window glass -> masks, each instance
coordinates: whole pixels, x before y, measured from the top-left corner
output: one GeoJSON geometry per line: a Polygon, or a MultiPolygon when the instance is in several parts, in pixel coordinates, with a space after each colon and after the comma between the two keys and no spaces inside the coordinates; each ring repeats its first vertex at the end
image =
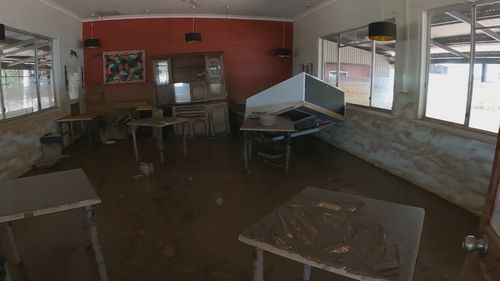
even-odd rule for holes
{"type": "Polygon", "coordinates": [[[5,35],[6,39],[0,43],[1,78],[0,76],[1,89],[0,94],[3,105],[1,118],[11,118],[38,111],[45,108],[55,106],[53,78],[52,45],[52,40],[36,38],[35,36],[25,33],[16,31],[6,28],[5,35]]]}
{"type": "Polygon", "coordinates": [[[426,107],[426,116],[433,118],[460,124],[464,124],[467,102],[469,74],[470,38],[471,25],[468,23],[457,19],[453,16],[466,14],[470,9],[466,6],[444,12],[436,13],[432,13],[430,33],[430,59],[426,107]]]}
{"type": "Polygon", "coordinates": [[[40,94],[41,104],[41,108],[43,109],[55,106],[55,101],[53,79],[53,72],[52,49],[52,40],[41,40],[37,39],[38,70],[39,90],[40,94]]]}
{"type": "Polygon", "coordinates": [[[390,110],[393,104],[394,90],[395,62],[395,42],[375,42],[376,52],[374,62],[374,73],[372,99],[372,106],[375,107],[390,110]]]}
{"type": "Polygon", "coordinates": [[[464,125],[477,129],[497,133],[500,121],[500,2],[494,2],[473,7],[466,5],[450,8],[444,11],[430,13],[430,35],[429,39],[430,51],[428,81],[426,103],[426,116],[433,118],[464,125]],[[470,26],[475,17],[474,32],[470,26]],[[474,39],[470,34],[474,34],[474,39]],[[471,47],[474,42],[474,48],[471,47]]]}
{"type": "MultiPolygon", "coordinates": [[[[322,44],[323,80],[342,89],[346,95],[346,102],[353,104],[390,110],[392,109],[394,92],[395,41],[385,42],[375,42],[368,39],[368,26],[354,30],[340,33],[325,37],[322,44]],[[340,58],[340,68],[338,61],[340,58]]],[[[394,18],[385,21],[393,22],[394,18]]]]}
{"type": "Polygon", "coordinates": [[[371,43],[364,43],[355,46],[343,47],[340,48],[340,65],[339,88],[343,90],[346,94],[346,102],[360,105],[369,106],[370,104],[370,95],[371,89],[370,85],[371,77],[370,73],[371,69],[371,58],[372,54],[371,49],[371,43]]]}
{"type": "Polygon", "coordinates": [[[337,37],[334,37],[328,40],[323,40],[323,80],[335,86],[337,86],[336,74],[337,70],[337,37]]]}

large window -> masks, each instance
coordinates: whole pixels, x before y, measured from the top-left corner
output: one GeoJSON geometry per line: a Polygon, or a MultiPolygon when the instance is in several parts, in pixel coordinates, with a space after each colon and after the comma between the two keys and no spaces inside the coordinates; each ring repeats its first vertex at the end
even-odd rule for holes
{"type": "Polygon", "coordinates": [[[0,119],[10,118],[19,116],[55,106],[55,102],[53,70],[53,56],[52,39],[37,36],[8,28],[6,28],[6,39],[0,42],[0,85],[0,98],[1,114],[0,119]]]}
{"type": "Polygon", "coordinates": [[[369,107],[391,110],[393,103],[395,48],[395,42],[376,42],[368,39],[368,28],[364,27],[352,31],[336,34],[323,38],[322,54],[323,66],[323,79],[329,83],[338,87],[346,92],[346,102],[369,107]]]}
{"type": "Polygon", "coordinates": [[[500,120],[500,2],[493,2],[476,6],[462,5],[430,12],[428,19],[429,33],[428,40],[429,44],[427,93],[426,97],[425,112],[426,117],[462,125],[476,129],[493,132],[498,132],[500,120]]]}

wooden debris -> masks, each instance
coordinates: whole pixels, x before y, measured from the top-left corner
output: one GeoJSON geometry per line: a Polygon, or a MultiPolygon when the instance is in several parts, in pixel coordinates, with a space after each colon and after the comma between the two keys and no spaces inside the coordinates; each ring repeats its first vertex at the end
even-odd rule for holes
{"type": "Polygon", "coordinates": [[[279,211],[278,214],[278,215],[283,228],[284,228],[286,236],[290,239],[294,239],[292,238],[294,237],[289,228],[288,228],[282,215],[279,211]]]}
{"type": "Polygon", "coordinates": [[[291,249],[291,245],[281,237],[278,233],[274,232],[272,233],[272,237],[274,241],[277,246],[283,249],[291,249]]]}
{"type": "Polygon", "coordinates": [[[313,225],[311,221],[306,215],[303,210],[295,208],[293,210],[295,216],[299,221],[311,234],[315,235],[318,233],[318,229],[313,225]]]}
{"type": "Polygon", "coordinates": [[[352,247],[349,245],[339,245],[337,246],[336,246],[332,249],[327,252],[330,254],[345,254],[351,251],[352,247]]]}
{"type": "Polygon", "coordinates": [[[325,208],[329,210],[338,211],[342,209],[342,207],[336,204],[325,202],[321,202],[315,205],[316,207],[325,208]]]}

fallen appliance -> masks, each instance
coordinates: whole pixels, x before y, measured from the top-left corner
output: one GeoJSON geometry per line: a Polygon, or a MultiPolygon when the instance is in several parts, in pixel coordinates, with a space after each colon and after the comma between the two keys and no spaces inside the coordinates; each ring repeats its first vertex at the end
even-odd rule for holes
{"type": "MultiPolygon", "coordinates": [[[[315,133],[339,120],[344,120],[345,116],[345,95],[343,91],[315,77],[303,72],[292,77],[257,94],[246,99],[245,118],[253,114],[259,114],[266,113],[272,115],[284,116],[290,118],[294,123],[296,132],[292,133],[290,137],[295,137],[303,135],[315,133]]],[[[272,139],[275,141],[282,140],[284,136],[277,136],[272,139]]]]}

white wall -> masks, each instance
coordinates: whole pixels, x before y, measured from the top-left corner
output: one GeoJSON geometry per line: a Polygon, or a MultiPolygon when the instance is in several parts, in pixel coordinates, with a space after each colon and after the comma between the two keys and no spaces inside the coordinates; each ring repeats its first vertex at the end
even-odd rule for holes
{"type": "Polygon", "coordinates": [[[418,119],[422,108],[421,95],[423,88],[421,72],[423,47],[422,30],[423,14],[425,10],[462,3],[458,0],[340,0],[335,3],[297,19],[294,24],[294,73],[299,72],[300,64],[311,62],[318,67],[320,63],[319,50],[321,37],[365,25],[371,22],[380,20],[383,6],[385,18],[395,17],[398,28],[394,106],[391,114],[348,105],[347,110],[347,119],[331,128],[320,133],[320,137],[333,144],[428,190],[478,214],[482,208],[489,181],[494,152],[495,137],[489,135],[418,119]]]}
{"type": "MultiPolygon", "coordinates": [[[[10,120],[0,121],[0,179],[19,176],[27,171],[42,158],[39,141],[39,137],[46,133],[56,131],[55,119],[69,113],[69,100],[64,83],[64,66],[81,67],[83,55],[81,47],[82,25],[81,21],[54,9],[36,0],[0,0],[0,23],[18,29],[50,37],[56,39],[54,46],[55,85],[59,108],[51,109],[31,115],[10,120]],[[79,58],[69,57],[70,48],[78,52],[79,58]]],[[[56,154],[51,157],[58,157],[56,154]]]]}

